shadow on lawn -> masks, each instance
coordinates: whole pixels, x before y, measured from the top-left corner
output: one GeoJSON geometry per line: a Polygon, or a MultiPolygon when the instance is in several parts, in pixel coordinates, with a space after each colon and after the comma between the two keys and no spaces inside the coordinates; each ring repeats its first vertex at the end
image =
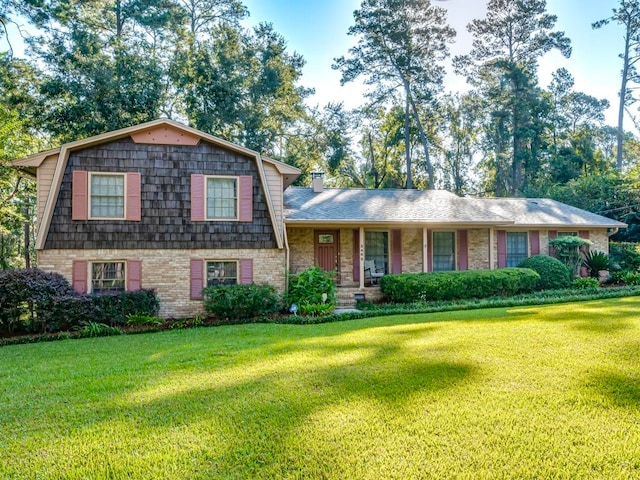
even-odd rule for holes
{"type": "MultiPolygon", "coordinates": [[[[477,370],[473,365],[454,360],[455,345],[433,339],[434,325],[405,324],[397,330],[392,327],[376,327],[366,330],[356,329],[327,337],[318,336],[298,341],[273,340],[241,352],[241,361],[230,361],[226,357],[203,360],[201,364],[189,360],[183,351],[167,352],[160,358],[160,365],[184,365],[185,369],[168,371],[161,368],[142,382],[151,391],[168,380],[169,388],[154,396],[141,394],[146,388],[134,388],[124,383],[117,387],[121,392],[119,400],[94,404],[91,411],[81,419],[67,440],[72,444],[81,443],[84,436],[94,436],[109,424],[120,425],[125,432],[169,438],[183,427],[197,432],[202,437],[194,451],[188,450],[196,465],[206,465],[209,471],[240,478],[265,477],[264,468],[280,468],[266,476],[287,475],[288,463],[301,464],[291,456],[291,443],[304,442],[301,432],[317,414],[328,414],[346,406],[348,414],[373,414],[377,411],[401,411],[415,395],[433,396],[473,380],[477,370]],[[413,345],[417,341],[427,341],[429,349],[413,345]],[[228,472],[229,465],[235,465],[238,471],[228,472]]],[[[93,381],[98,381],[104,372],[94,371],[93,381]]],[[[340,425],[330,426],[339,430],[347,427],[340,425]]]]}

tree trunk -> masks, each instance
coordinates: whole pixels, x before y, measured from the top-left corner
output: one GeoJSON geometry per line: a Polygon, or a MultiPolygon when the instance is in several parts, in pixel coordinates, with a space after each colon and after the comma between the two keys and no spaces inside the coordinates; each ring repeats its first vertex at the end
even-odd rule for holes
{"type": "Polygon", "coordinates": [[[435,184],[433,168],[431,161],[427,138],[420,120],[416,104],[411,95],[408,81],[403,78],[403,82],[405,87],[405,93],[407,97],[407,109],[410,101],[412,111],[418,130],[420,138],[425,154],[425,165],[427,169],[429,189],[435,189],[435,184]]]}
{"type": "Polygon", "coordinates": [[[623,158],[623,149],[624,129],[623,125],[624,119],[624,112],[627,87],[627,83],[629,72],[629,58],[630,38],[629,25],[627,25],[627,33],[625,36],[625,45],[623,66],[621,86],[619,94],[618,128],[617,129],[617,145],[616,166],[618,170],[622,170],[623,158]]]}
{"type": "Polygon", "coordinates": [[[411,166],[410,138],[409,105],[409,94],[406,90],[405,107],[404,128],[405,146],[406,168],[407,172],[406,183],[405,189],[413,189],[411,166]]]}

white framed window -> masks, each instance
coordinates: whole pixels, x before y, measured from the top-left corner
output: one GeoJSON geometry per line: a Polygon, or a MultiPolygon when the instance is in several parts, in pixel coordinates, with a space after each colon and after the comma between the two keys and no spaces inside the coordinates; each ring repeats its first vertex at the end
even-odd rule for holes
{"type": "Polygon", "coordinates": [[[116,261],[114,262],[91,262],[91,292],[96,293],[111,291],[125,291],[126,267],[126,262],[122,261],[116,261]]]}
{"type": "Polygon", "coordinates": [[[230,219],[234,220],[238,218],[238,177],[232,177],[210,176],[206,178],[206,216],[207,220],[216,219],[230,219]]]}
{"type": "Polygon", "coordinates": [[[561,231],[556,233],[558,237],[567,236],[578,236],[578,232],[572,231],[565,231],[563,232],[561,231]]]}
{"type": "Polygon", "coordinates": [[[522,261],[528,257],[528,236],[527,232],[506,232],[506,267],[515,267],[522,261]]]}
{"type": "Polygon", "coordinates": [[[389,272],[389,232],[385,231],[365,231],[365,268],[370,268],[372,274],[385,274],[389,272]]]}
{"type": "Polygon", "coordinates": [[[456,263],[455,232],[449,232],[444,231],[440,232],[433,232],[432,237],[432,249],[433,271],[454,271],[456,268],[456,263]]]}
{"type": "Polygon", "coordinates": [[[214,260],[206,261],[206,286],[229,285],[234,285],[238,284],[238,262],[234,260],[214,260]]]}
{"type": "Polygon", "coordinates": [[[103,218],[108,219],[125,219],[125,174],[107,173],[90,173],[89,192],[89,214],[90,218],[97,219],[103,218]]]}

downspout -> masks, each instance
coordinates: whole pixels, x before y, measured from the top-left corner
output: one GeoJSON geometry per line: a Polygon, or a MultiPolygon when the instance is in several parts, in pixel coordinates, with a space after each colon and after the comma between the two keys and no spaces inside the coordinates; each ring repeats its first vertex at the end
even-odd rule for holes
{"type": "Polygon", "coordinates": [[[614,235],[619,231],[619,227],[613,227],[611,231],[607,231],[607,237],[610,237],[614,235]]]}

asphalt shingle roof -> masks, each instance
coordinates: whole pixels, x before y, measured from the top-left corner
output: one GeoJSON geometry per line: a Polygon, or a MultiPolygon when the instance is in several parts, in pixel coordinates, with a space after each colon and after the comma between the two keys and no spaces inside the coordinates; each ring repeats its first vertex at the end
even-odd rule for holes
{"type": "Polygon", "coordinates": [[[596,226],[601,227],[620,228],[627,227],[624,223],[560,202],[545,198],[484,198],[475,200],[499,215],[506,216],[515,222],[515,225],[532,226],[540,225],[551,226],[596,226]]]}
{"type": "Polygon", "coordinates": [[[285,218],[288,223],[304,222],[335,223],[408,223],[465,224],[489,224],[499,226],[559,226],[570,227],[625,227],[626,224],[549,199],[503,198],[476,198],[460,197],[450,192],[439,190],[360,189],[354,188],[325,188],[322,192],[314,193],[311,188],[289,187],[284,191],[284,208],[285,218]]]}

